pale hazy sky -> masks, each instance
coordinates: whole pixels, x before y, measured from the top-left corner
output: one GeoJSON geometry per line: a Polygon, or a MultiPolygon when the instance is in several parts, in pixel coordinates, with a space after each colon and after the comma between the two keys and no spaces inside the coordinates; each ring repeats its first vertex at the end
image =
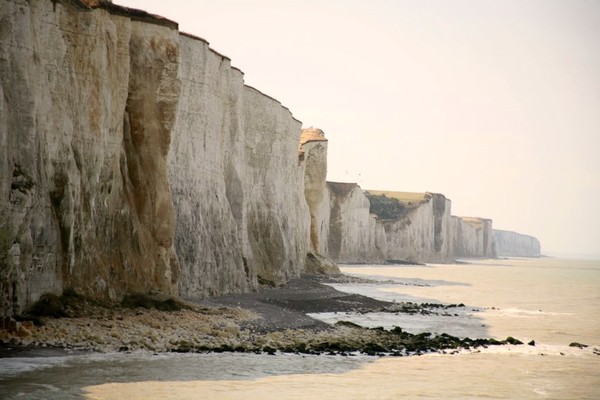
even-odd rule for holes
{"type": "Polygon", "coordinates": [[[232,58],[232,64],[245,72],[245,82],[282,102],[306,126],[323,128],[329,140],[329,181],[358,182],[363,189],[440,192],[451,198],[454,215],[490,217],[496,228],[513,230],[539,237],[544,252],[600,253],[600,0],[226,0],[182,1],[114,0],[118,3],[158,14],[179,22],[181,30],[208,39],[212,48],[232,58]]]}

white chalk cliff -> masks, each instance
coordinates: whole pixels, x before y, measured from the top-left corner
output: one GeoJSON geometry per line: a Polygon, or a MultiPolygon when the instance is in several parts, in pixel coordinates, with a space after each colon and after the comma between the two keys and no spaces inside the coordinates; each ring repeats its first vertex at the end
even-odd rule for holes
{"type": "Polygon", "coordinates": [[[378,263],[386,260],[386,247],[385,232],[382,225],[377,224],[376,216],[370,214],[370,203],[361,188],[356,183],[347,183],[327,182],[330,206],[328,243],[329,249],[328,255],[337,262],[344,263],[378,263]]]}
{"type": "Polygon", "coordinates": [[[379,191],[367,190],[367,195],[371,203],[371,212],[377,215],[380,223],[384,226],[386,243],[386,259],[417,262],[442,262],[449,261],[453,255],[453,250],[451,230],[451,201],[441,194],[431,193],[412,193],[379,191]]]}
{"type": "MultiPolygon", "coordinates": [[[[252,290],[260,284],[279,285],[303,272],[336,273],[334,262],[377,263],[392,259],[411,261],[449,261],[456,254],[468,256],[490,256],[490,220],[479,230],[467,221],[451,219],[451,201],[439,194],[418,194],[415,200],[393,200],[396,192],[365,193],[357,184],[326,182],[328,144],[322,131],[312,128],[301,131],[301,124],[280,102],[244,84],[243,73],[226,57],[212,50],[205,40],[179,32],[176,22],[100,0],[0,0],[0,316],[20,314],[46,293],[60,294],[67,288],[87,296],[117,300],[130,293],[155,292],[193,298],[252,290]]],[[[536,246],[510,234],[494,234],[500,252],[536,254],[536,246]]]]}
{"type": "Polygon", "coordinates": [[[178,75],[178,34],[175,24],[140,13],[131,17],[101,9],[92,10],[77,2],[32,0],[28,2],[3,0],[0,9],[0,216],[0,303],[4,314],[20,312],[45,292],[60,293],[65,287],[72,287],[84,294],[115,298],[127,292],[156,290],[176,294],[179,274],[179,265],[173,245],[175,217],[168,184],[167,157],[180,91],[178,75]]]}
{"type": "Polygon", "coordinates": [[[302,130],[299,151],[299,161],[305,163],[305,177],[304,182],[305,198],[309,209],[310,217],[310,243],[312,252],[324,255],[328,254],[329,219],[330,213],[330,204],[328,191],[326,183],[327,163],[327,150],[328,142],[323,131],[316,128],[308,128],[302,130]]]}
{"type": "Polygon", "coordinates": [[[510,231],[493,229],[493,234],[496,251],[498,257],[541,257],[541,248],[539,240],[532,236],[510,231]]]}
{"type": "Polygon", "coordinates": [[[32,0],[28,2],[3,0],[0,9],[0,276],[0,301],[2,314],[20,313],[44,293],[60,293],[67,287],[86,295],[117,299],[127,293],[155,291],[193,297],[248,290],[260,280],[280,284],[303,270],[309,243],[309,216],[304,194],[304,163],[298,161],[299,122],[277,101],[243,84],[243,76],[226,58],[211,50],[205,41],[179,33],[176,23],[146,13],[102,2],[32,0]]]}
{"type": "Polygon", "coordinates": [[[452,233],[453,237],[452,241],[454,246],[453,252],[455,257],[465,257],[492,258],[496,256],[493,242],[492,225],[492,220],[483,218],[463,217],[452,216],[452,233]]]}
{"type": "Polygon", "coordinates": [[[169,161],[170,185],[177,218],[175,246],[182,268],[179,286],[183,296],[202,296],[241,291],[255,286],[258,280],[279,284],[302,271],[308,249],[308,209],[304,196],[304,163],[296,161],[301,124],[279,102],[243,84],[243,73],[231,66],[229,59],[211,50],[204,40],[181,34],[179,74],[182,91],[175,123],[169,161]]]}
{"type": "Polygon", "coordinates": [[[370,203],[358,185],[353,183],[326,182],[327,162],[327,146],[328,142],[323,131],[317,128],[302,129],[299,158],[306,163],[305,188],[305,196],[309,209],[311,221],[310,228],[311,252],[340,263],[375,263],[385,261],[385,250],[380,246],[385,245],[383,227],[377,224],[375,216],[369,214],[370,203]]]}

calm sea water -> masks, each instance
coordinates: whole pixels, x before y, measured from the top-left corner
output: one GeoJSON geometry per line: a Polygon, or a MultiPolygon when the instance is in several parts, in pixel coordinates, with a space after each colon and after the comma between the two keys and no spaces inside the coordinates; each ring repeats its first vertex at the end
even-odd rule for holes
{"type": "Polygon", "coordinates": [[[400,326],[412,332],[446,332],[460,336],[505,338],[510,335],[527,342],[534,339],[536,345],[490,347],[481,351],[449,355],[431,355],[395,358],[323,356],[218,354],[153,355],[149,353],[53,356],[0,359],[0,398],[62,399],[66,398],[113,399],[391,399],[600,399],[600,354],[600,321],[600,261],[576,261],[556,259],[513,259],[507,260],[488,260],[466,265],[391,266],[342,266],[345,273],[379,279],[388,283],[377,285],[335,285],[339,289],[394,301],[439,302],[451,304],[464,303],[465,307],[451,309],[451,315],[412,315],[376,314],[372,315],[334,314],[315,315],[325,321],[350,320],[369,326],[400,326]],[[583,349],[568,347],[572,341],[589,345],[583,349]]]}

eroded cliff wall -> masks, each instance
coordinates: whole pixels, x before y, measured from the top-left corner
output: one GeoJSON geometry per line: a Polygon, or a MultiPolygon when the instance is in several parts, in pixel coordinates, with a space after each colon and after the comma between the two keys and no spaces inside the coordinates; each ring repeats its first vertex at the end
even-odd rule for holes
{"type": "Polygon", "coordinates": [[[386,245],[382,225],[377,224],[376,217],[370,214],[370,203],[361,188],[355,183],[347,183],[327,182],[327,187],[329,194],[330,214],[329,219],[328,254],[334,261],[342,263],[377,263],[385,261],[386,255],[386,245]]]}
{"type": "MultiPolygon", "coordinates": [[[[301,139],[301,124],[280,102],[244,84],[242,71],[232,67],[229,59],[211,49],[205,40],[178,32],[176,22],[102,1],[53,0],[0,0],[0,315],[19,313],[45,293],[57,293],[69,287],[84,295],[114,299],[133,292],[157,292],[197,297],[250,290],[260,283],[280,284],[304,271],[308,262],[314,270],[337,271],[327,256],[339,262],[376,263],[391,259],[414,261],[449,261],[458,245],[461,252],[478,254],[491,252],[491,224],[484,221],[481,233],[450,219],[451,202],[442,195],[427,193],[405,199],[399,207],[373,209],[373,201],[355,184],[326,182],[327,141],[319,129],[305,130],[301,139]]],[[[500,255],[539,255],[539,243],[511,232],[494,234],[500,255]]]]}
{"type": "Polygon", "coordinates": [[[168,159],[169,165],[170,186],[177,217],[175,245],[181,266],[180,292],[188,297],[242,291],[256,282],[256,274],[244,271],[242,240],[234,214],[239,215],[239,222],[243,223],[242,214],[245,200],[234,158],[242,150],[243,134],[243,76],[241,72],[231,67],[229,60],[211,50],[208,43],[193,37],[181,35],[179,39],[180,49],[179,73],[181,84],[181,95],[168,159]]]}
{"type": "Polygon", "coordinates": [[[342,263],[380,263],[391,260],[397,260],[415,262],[447,262],[452,260],[454,252],[451,212],[451,201],[441,194],[368,191],[363,191],[356,183],[327,182],[328,201],[322,202],[329,207],[329,215],[317,226],[323,226],[323,221],[328,222],[328,230],[319,229],[315,231],[321,242],[327,237],[327,246],[320,245],[321,251],[335,261],[342,263]]]}
{"type": "Polygon", "coordinates": [[[328,244],[330,209],[330,198],[326,183],[327,165],[327,150],[328,142],[323,131],[316,128],[308,128],[302,130],[299,152],[299,160],[306,164],[304,186],[305,196],[310,215],[310,243],[312,252],[327,255],[329,254],[328,244]]]}
{"type": "Polygon", "coordinates": [[[541,248],[539,240],[535,237],[510,231],[493,229],[493,233],[495,248],[497,256],[502,257],[541,257],[541,248]]]}
{"type": "Polygon", "coordinates": [[[250,87],[245,86],[244,91],[244,139],[240,158],[235,158],[243,195],[245,199],[241,217],[242,221],[238,225],[244,245],[243,249],[248,267],[262,280],[278,284],[282,283],[304,270],[306,255],[309,249],[310,216],[304,193],[305,164],[298,161],[298,144],[300,139],[301,123],[294,119],[290,111],[275,100],[250,87]]]}
{"type": "Polygon", "coordinates": [[[180,268],[173,247],[175,216],[168,185],[166,162],[180,89],[178,75],[178,31],[166,21],[138,20],[101,9],[91,10],[76,2],[2,0],[0,10],[0,300],[3,314],[18,313],[45,292],[59,293],[68,286],[88,295],[116,298],[126,292],[155,290],[176,293],[180,268]]]}
{"type": "Polygon", "coordinates": [[[180,293],[184,296],[195,297],[243,291],[256,286],[259,280],[279,284],[302,271],[308,249],[308,209],[304,197],[304,162],[298,162],[297,154],[301,125],[280,102],[244,85],[242,72],[232,67],[229,59],[210,49],[207,42],[189,35],[180,35],[180,63],[181,95],[169,159],[170,182],[177,219],[175,242],[181,265],[180,293]]]}
{"type": "Polygon", "coordinates": [[[281,103],[243,84],[243,73],[231,67],[229,59],[211,50],[204,40],[179,33],[175,22],[105,2],[1,0],[0,12],[0,301],[2,314],[20,313],[43,293],[60,293],[68,286],[85,295],[117,299],[128,293],[153,291],[194,297],[248,290],[262,280],[279,284],[303,271],[309,246],[310,219],[304,193],[305,163],[297,160],[301,125],[281,103]]]}
{"type": "Polygon", "coordinates": [[[369,215],[367,199],[356,184],[326,182],[327,166],[327,140],[323,131],[317,128],[302,129],[299,151],[299,160],[306,164],[304,186],[306,202],[310,213],[310,253],[307,258],[308,272],[315,273],[339,273],[339,269],[334,262],[359,263],[383,261],[383,253],[378,252],[375,240],[376,225],[373,217],[369,215]]]}
{"type": "Polygon", "coordinates": [[[387,250],[386,259],[416,262],[442,262],[449,261],[453,256],[453,247],[451,229],[451,201],[441,194],[423,193],[385,192],[368,190],[367,194],[371,202],[371,212],[377,215],[385,230],[386,246],[387,250]]]}
{"type": "Polygon", "coordinates": [[[454,257],[472,257],[491,258],[495,257],[495,253],[493,243],[492,224],[492,220],[482,218],[462,217],[452,216],[452,228],[454,248],[454,257]]]}

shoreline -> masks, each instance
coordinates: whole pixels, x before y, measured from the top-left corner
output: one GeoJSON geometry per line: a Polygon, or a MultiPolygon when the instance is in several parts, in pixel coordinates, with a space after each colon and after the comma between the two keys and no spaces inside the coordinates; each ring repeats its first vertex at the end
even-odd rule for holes
{"type": "Polygon", "coordinates": [[[73,295],[64,302],[71,301],[66,318],[38,317],[42,326],[36,326],[31,322],[21,322],[15,332],[0,330],[0,357],[9,357],[19,353],[47,349],[60,349],[72,351],[113,352],[128,352],[142,350],[157,352],[241,352],[274,354],[278,351],[286,353],[344,355],[355,352],[375,356],[396,356],[417,355],[434,352],[442,353],[501,344],[523,344],[518,340],[510,337],[503,341],[487,338],[469,339],[443,334],[434,336],[429,333],[410,334],[397,327],[389,330],[381,328],[365,328],[348,321],[341,321],[331,325],[308,316],[307,313],[336,312],[360,312],[425,313],[435,309],[458,305],[400,303],[387,302],[356,294],[341,292],[323,283],[380,283],[371,280],[343,275],[322,276],[305,275],[277,288],[262,288],[256,292],[229,295],[198,300],[193,299],[175,300],[176,310],[160,311],[157,303],[125,305],[121,304],[103,305],[73,295]]]}

